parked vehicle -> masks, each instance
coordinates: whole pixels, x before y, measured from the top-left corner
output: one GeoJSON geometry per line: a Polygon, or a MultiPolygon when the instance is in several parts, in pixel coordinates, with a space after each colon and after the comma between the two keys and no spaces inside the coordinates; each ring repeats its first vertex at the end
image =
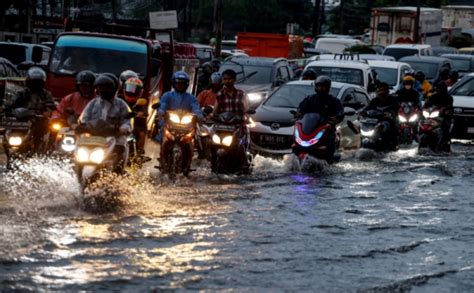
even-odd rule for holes
{"type": "MultiPolygon", "coordinates": [[[[474,47],[464,47],[466,48],[461,48],[457,51],[459,51],[459,54],[461,54],[474,55],[474,47]]],[[[473,39],[474,41],[474,36],[473,39]]]]}
{"type": "Polygon", "coordinates": [[[386,47],[383,53],[385,55],[393,56],[396,60],[400,61],[401,58],[408,56],[415,56],[413,55],[422,56],[432,56],[433,54],[432,50],[431,45],[423,44],[394,44],[386,47]]]}
{"type": "Polygon", "coordinates": [[[452,132],[453,138],[466,139],[474,139],[474,72],[466,75],[451,88],[449,92],[453,97],[454,101],[453,117],[454,121],[452,132]]]}
{"type": "Polygon", "coordinates": [[[378,81],[387,83],[390,87],[391,94],[396,86],[402,83],[403,76],[408,72],[412,71],[411,67],[408,63],[391,61],[367,60],[368,63],[372,70],[376,72],[378,81]]]}
{"type": "Polygon", "coordinates": [[[417,133],[417,129],[419,118],[420,111],[417,106],[410,102],[408,103],[402,102],[398,113],[399,129],[400,136],[399,143],[404,144],[411,145],[417,133]]]}
{"type": "Polygon", "coordinates": [[[251,121],[245,121],[244,118],[229,112],[225,112],[214,118],[214,124],[211,132],[212,136],[211,153],[211,166],[212,172],[220,174],[237,174],[235,173],[250,174],[252,171],[252,163],[253,157],[249,151],[248,132],[247,124],[251,121]]]}
{"type": "Polygon", "coordinates": [[[439,76],[439,73],[443,70],[447,70],[449,71],[453,68],[449,59],[443,57],[427,56],[408,56],[400,59],[399,61],[407,63],[416,71],[422,71],[425,75],[426,80],[433,84],[433,82],[437,80],[439,76]]]}
{"type": "MultiPolygon", "coordinates": [[[[415,28],[417,9],[416,5],[411,7],[380,7],[372,8],[372,16],[371,20],[372,28],[372,34],[371,38],[372,44],[378,44],[386,46],[398,43],[414,43],[416,30],[415,28]]],[[[419,18],[419,33],[420,39],[424,44],[428,44],[433,46],[440,45],[442,24],[443,19],[442,10],[428,7],[421,7],[419,18]]]]}
{"type": "MultiPolygon", "coordinates": [[[[250,128],[251,138],[251,148],[252,152],[268,155],[279,156],[291,153],[291,147],[293,143],[294,125],[294,117],[290,114],[289,110],[296,110],[301,101],[306,97],[315,93],[312,81],[306,81],[301,80],[289,82],[272,93],[268,99],[261,105],[257,108],[256,113],[252,118],[255,124],[250,128]]],[[[366,90],[358,86],[336,82],[332,82],[331,87],[330,94],[339,99],[350,114],[351,110],[359,110],[368,105],[370,100],[366,90]]],[[[355,121],[357,116],[353,113],[350,115],[346,115],[343,122],[339,126],[337,132],[340,142],[340,147],[344,149],[357,148],[360,146],[360,137],[347,127],[347,121],[355,121]]]]}
{"type": "Polygon", "coordinates": [[[322,49],[330,51],[333,54],[341,54],[347,49],[355,45],[360,45],[364,44],[360,40],[352,39],[328,38],[319,38],[316,42],[315,48],[318,49],[322,49]]]}
{"type": "Polygon", "coordinates": [[[360,61],[361,60],[368,60],[366,61],[372,60],[389,61],[395,61],[395,59],[393,56],[377,54],[359,54],[360,61]]]}
{"type": "Polygon", "coordinates": [[[464,75],[469,73],[474,72],[474,55],[460,54],[444,54],[440,57],[446,58],[450,60],[452,65],[452,70],[456,70],[460,75],[461,78],[464,75]]]}
{"type": "Polygon", "coordinates": [[[246,92],[249,98],[250,109],[254,109],[265,100],[270,92],[293,78],[293,72],[286,58],[262,58],[258,57],[240,58],[234,58],[227,59],[222,64],[219,70],[221,73],[228,69],[234,70],[237,74],[236,87],[246,92]]]}
{"type": "Polygon", "coordinates": [[[176,175],[181,173],[185,176],[188,176],[191,171],[191,165],[194,149],[194,140],[196,132],[196,117],[194,114],[183,111],[167,111],[165,115],[164,120],[162,148],[160,158],[160,168],[163,173],[168,175],[171,180],[175,179],[176,175]]]}
{"type": "Polygon", "coordinates": [[[33,50],[36,46],[42,48],[42,56],[39,63],[45,65],[47,64],[51,53],[51,48],[43,45],[39,45],[27,43],[2,42],[1,42],[0,43],[0,56],[7,59],[16,66],[24,62],[33,62],[34,58],[33,57],[33,50]]]}

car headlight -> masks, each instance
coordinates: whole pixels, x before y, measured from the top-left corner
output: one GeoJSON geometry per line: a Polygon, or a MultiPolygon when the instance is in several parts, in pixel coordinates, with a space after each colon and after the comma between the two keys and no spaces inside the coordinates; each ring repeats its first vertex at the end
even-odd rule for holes
{"type": "Polygon", "coordinates": [[[439,111],[435,111],[433,112],[428,116],[431,118],[435,118],[439,117],[439,111]]]}
{"type": "Polygon", "coordinates": [[[423,111],[423,115],[425,118],[429,118],[430,117],[430,113],[427,111],[423,111]]]}
{"type": "Polygon", "coordinates": [[[364,136],[368,137],[373,136],[373,135],[375,132],[375,130],[374,129],[366,131],[361,129],[361,135],[364,136]]]}
{"type": "Polygon", "coordinates": [[[89,159],[89,150],[87,148],[81,147],[77,149],[76,154],[76,158],[78,162],[87,162],[89,159]]]}
{"type": "Polygon", "coordinates": [[[169,116],[169,120],[174,123],[179,124],[181,123],[181,121],[178,115],[173,113],[170,113],[169,116]]]}
{"type": "Polygon", "coordinates": [[[404,116],[400,115],[398,117],[400,122],[403,122],[401,123],[407,122],[407,120],[404,116]]]}
{"type": "Polygon", "coordinates": [[[89,158],[91,162],[98,164],[102,163],[102,160],[103,162],[105,156],[105,152],[104,149],[100,148],[97,148],[93,150],[89,158]]]}
{"type": "Polygon", "coordinates": [[[233,140],[233,136],[227,136],[222,139],[222,144],[226,146],[230,146],[232,144],[233,140]]]}
{"type": "Polygon", "coordinates": [[[415,122],[418,118],[418,114],[415,114],[411,116],[409,120],[409,122],[415,122]]]}
{"type": "Polygon", "coordinates": [[[19,146],[21,145],[23,141],[22,137],[18,136],[11,136],[13,137],[9,137],[8,142],[10,146],[19,146]]]}
{"type": "Polygon", "coordinates": [[[264,94],[262,93],[249,93],[248,95],[249,101],[250,103],[254,103],[261,102],[263,100],[264,96],[264,94]]]}
{"type": "Polygon", "coordinates": [[[181,124],[188,124],[192,122],[193,118],[193,116],[191,115],[185,115],[181,120],[181,124]]]}
{"type": "Polygon", "coordinates": [[[215,134],[212,136],[212,139],[213,143],[217,144],[221,144],[221,140],[219,136],[215,134]]]}
{"type": "Polygon", "coordinates": [[[51,127],[54,131],[59,131],[62,127],[62,125],[60,123],[56,122],[57,123],[53,123],[51,127]]]}

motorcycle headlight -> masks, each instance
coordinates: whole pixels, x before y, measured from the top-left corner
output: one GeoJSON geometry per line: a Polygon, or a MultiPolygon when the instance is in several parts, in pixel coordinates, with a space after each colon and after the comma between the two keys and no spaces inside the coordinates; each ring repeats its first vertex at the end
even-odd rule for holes
{"type": "Polygon", "coordinates": [[[400,115],[398,117],[400,122],[403,122],[401,123],[407,122],[407,120],[404,116],[400,115]]]}
{"type": "Polygon", "coordinates": [[[264,96],[262,93],[250,93],[249,95],[248,93],[249,102],[251,103],[255,103],[259,102],[263,100],[264,96]]]}
{"type": "Polygon", "coordinates": [[[423,111],[423,115],[425,118],[429,118],[430,117],[430,113],[427,111],[423,111]]]}
{"type": "Polygon", "coordinates": [[[428,116],[431,118],[435,118],[439,117],[439,111],[435,111],[433,112],[428,116]]]}
{"type": "Polygon", "coordinates": [[[8,142],[10,146],[19,146],[21,145],[23,141],[22,137],[18,136],[11,136],[13,137],[9,137],[8,142]]]}
{"type": "Polygon", "coordinates": [[[105,152],[104,149],[100,148],[97,148],[93,150],[89,158],[91,162],[98,164],[102,163],[102,160],[103,162],[105,156],[105,152]]]}
{"type": "Polygon", "coordinates": [[[66,152],[70,152],[74,151],[75,147],[75,139],[72,137],[65,137],[61,145],[61,149],[66,152]]]}
{"type": "Polygon", "coordinates": [[[171,113],[169,115],[169,120],[174,123],[179,124],[181,122],[179,116],[177,114],[171,113]]]}
{"type": "Polygon", "coordinates": [[[76,158],[78,162],[87,162],[89,159],[89,150],[87,148],[81,147],[76,151],[76,158]]]}
{"type": "Polygon", "coordinates": [[[193,118],[193,116],[191,115],[185,115],[181,120],[181,124],[188,124],[192,122],[193,118]]]}
{"type": "Polygon", "coordinates": [[[409,120],[409,122],[414,122],[418,119],[418,115],[416,114],[415,114],[411,116],[409,120]]]}
{"type": "Polygon", "coordinates": [[[219,136],[215,134],[212,136],[212,139],[213,143],[217,144],[221,144],[221,140],[219,136]]]}
{"type": "Polygon", "coordinates": [[[232,144],[233,140],[233,136],[227,136],[222,139],[222,144],[226,146],[230,146],[232,144]]]}
{"type": "Polygon", "coordinates": [[[62,125],[60,123],[56,122],[57,123],[53,123],[51,127],[54,131],[59,131],[62,127],[62,125]]]}
{"type": "Polygon", "coordinates": [[[366,131],[361,129],[361,135],[364,136],[368,137],[373,136],[373,135],[375,132],[375,130],[374,129],[370,130],[368,130],[366,131]]]}

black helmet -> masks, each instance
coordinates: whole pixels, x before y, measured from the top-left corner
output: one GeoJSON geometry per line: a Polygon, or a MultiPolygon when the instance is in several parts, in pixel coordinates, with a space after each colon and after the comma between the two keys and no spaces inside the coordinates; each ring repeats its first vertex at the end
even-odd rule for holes
{"type": "Polygon", "coordinates": [[[46,82],[46,74],[44,70],[38,67],[32,67],[27,71],[26,76],[26,80],[39,80],[45,82],[46,82]]]}
{"type": "Polygon", "coordinates": [[[459,80],[459,74],[457,70],[451,70],[450,74],[450,78],[453,79],[457,80],[458,78],[459,80]]]}
{"type": "Polygon", "coordinates": [[[115,74],[111,73],[105,73],[101,74],[104,75],[110,78],[114,81],[116,89],[117,91],[119,84],[119,80],[115,74]]]}
{"type": "Polygon", "coordinates": [[[422,71],[418,71],[414,74],[416,75],[414,76],[416,80],[421,81],[423,81],[425,79],[425,75],[422,71]]]}
{"type": "Polygon", "coordinates": [[[84,71],[80,71],[76,76],[76,85],[79,85],[86,82],[90,83],[92,85],[94,84],[96,77],[96,76],[92,71],[86,70],[82,70],[84,71]]]}
{"type": "Polygon", "coordinates": [[[125,70],[120,74],[119,79],[120,85],[123,85],[125,82],[126,81],[131,78],[139,78],[138,74],[135,72],[131,70],[125,70]]]}
{"type": "Polygon", "coordinates": [[[110,75],[106,74],[100,74],[96,79],[94,83],[94,87],[96,87],[98,93],[102,98],[106,100],[110,100],[114,97],[117,90],[117,84],[110,75]]]}
{"type": "Polygon", "coordinates": [[[331,85],[331,79],[327,76],[319,76],[315,81],[315,83],[314,84],[316,93],[320,95],[326,95],[329,93],[331,85]],[[324,86],[327,87],[323,90],[321,90],[320,86],[324,86]]]}
{"type": "Polygon", "coordinates": [[[301,75],[303,80],[315,80],[317,77],[317,75],[315,71],[311,69],[307,69],[303,71],[301,75]]]}

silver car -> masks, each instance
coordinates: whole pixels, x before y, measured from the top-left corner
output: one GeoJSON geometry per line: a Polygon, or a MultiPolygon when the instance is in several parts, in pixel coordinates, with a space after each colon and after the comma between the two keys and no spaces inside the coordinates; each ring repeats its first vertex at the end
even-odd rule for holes
{"type": "MultiPolygon", "coordinates": [[[[256,109],[256,114],[251,117],[255,123],[251,129],[251,147],[252,151],[266,155],[282,155],[291,153],[291,147],[293,143],[294,123],[294,119],[289,110],[296,110],[299,104],[305,97],[315,94],[313,81],[305,81],[301,80],[287,83],[276,90],[269,96],[267,100],[256,109]]],[[[367,91],[362,87],[350,84],[336,82],[332,82],[330,93],[334,96],[341,100],[346,112],[352,112],[350,116],[346,116],[341,124],[339,124],[337,131],[340,138],[340,148],[346,149],[360,147],[360,137],[347,127],[347,120],[355,121],[357,117],[353,110],[359,110],[368,105],[370,101],[367,91]]]]}

